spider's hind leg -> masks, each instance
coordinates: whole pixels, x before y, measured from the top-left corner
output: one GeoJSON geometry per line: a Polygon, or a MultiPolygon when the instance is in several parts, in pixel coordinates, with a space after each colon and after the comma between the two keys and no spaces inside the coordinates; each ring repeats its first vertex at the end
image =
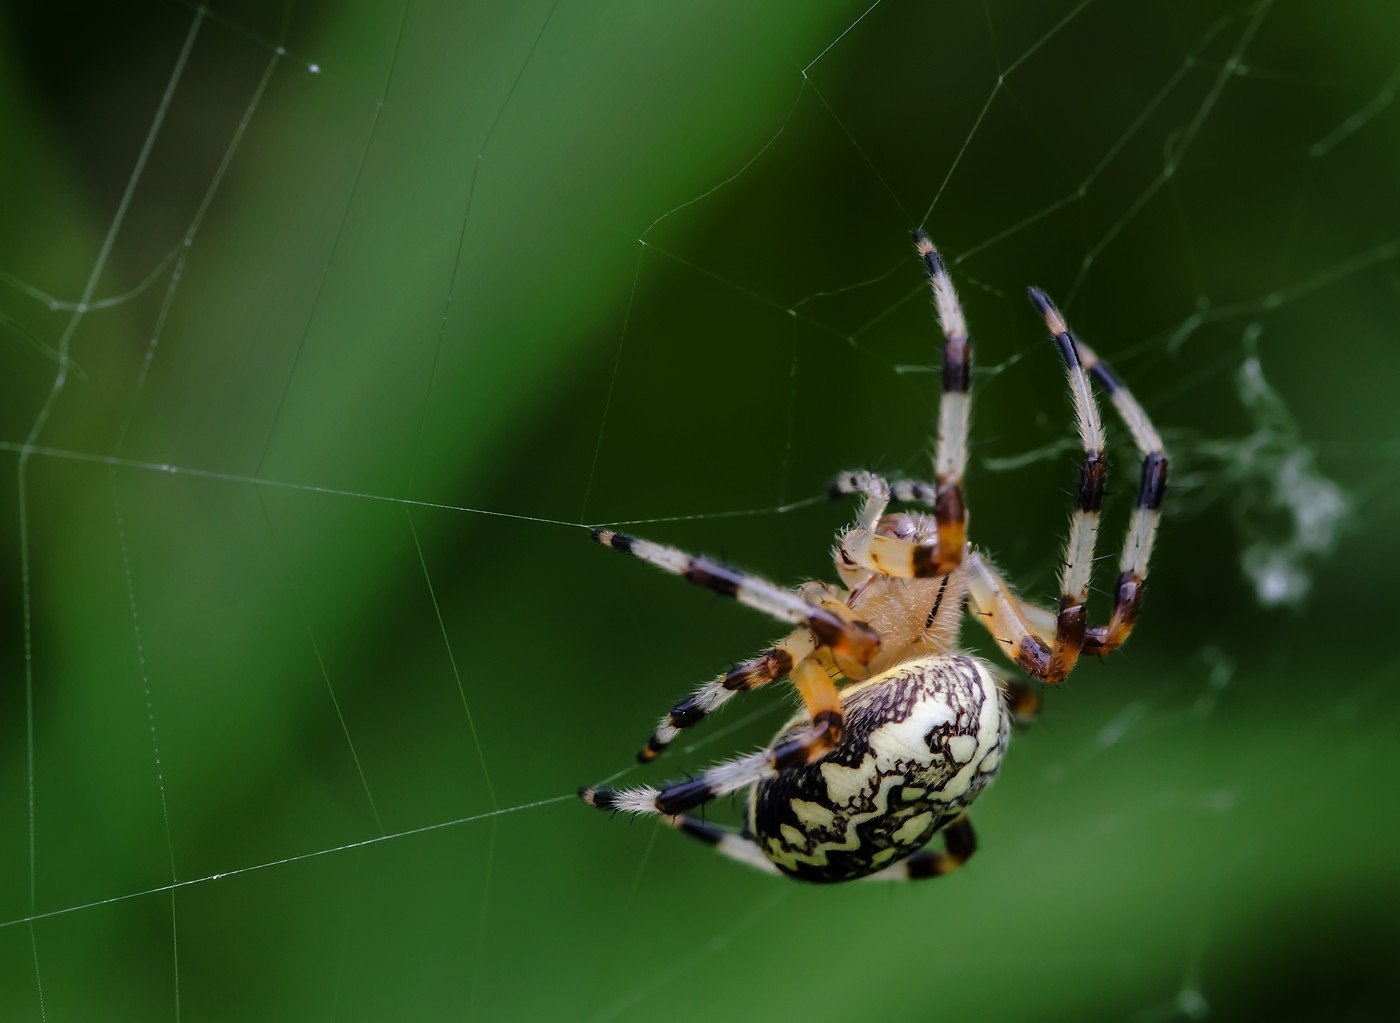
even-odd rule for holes
{"type": "Polygon", "coordinates": [[[944,876],[958,869],[975,853],[977,846],[976,836],[968,817],[964,814],[943,828],[940,833],[945,848],[941,851],[925,848],[903,860],[866,877],[865,880],[895,881],[902,880],[918,880],[944,876]]]}
{"type": "Polygon", "coordinates": [[[750,837],[733,829],[713,824],[685,815],[664,818],[666,822],[683,833],[711,847],[724,856],[743,863],[769,874],[776,875],[779,871],[750,837]]]}
{"type": "Polygon", "coordinates": [[[1019,728],[1031,725],[1038,719],[1042,708],[1042,698],[1040,689],[1027,680],[1001,676],[1002,686],[1011,715],[1013,725],[1019,728]]]}
{"type": "Polygon", "coordinates": [[[772,750],[765,750],[716,764],[693,778],[667,783],[659,787],[645,786],[624,789],[582,788],[579,792],[580,799],[589,805],[605,811],[617,811],[640,815],[652,814],[671,817],[743,789],[779,771],[772,750]]]}
{"type": "Polygon", "coordinates": [[[792,681],[802,695],[809,717],[809,724],[805,729],[767,749],[712,766],[692,779],[669,783],[659,788],[648,786],[626,789],[580,789],[579,796],[584,802],[600,809],[642,814],[673,816],[747,787],[787,769],[809,763],[832,749],[840,740],[844,725],[839,691],[818,658],[807,658],[792,671],[792,681]]]}
{"type": "Polygon", "coordinates": [[[936,484],[905,480],[889,483],[867,472],[844,473],[831,485],[831,497],[860,492],[868,498],[857,526],[843,538],[840,556],[849,563],[878,573],[904,578],[924,578],[949,574],[961,564],[966,552],[968,514],[962,486],[968,457],[971,349],[966,321],[946,266],[927,236],[921,230],[914,234],[915,248],[925,266],[943,335],[941,389],[934,463],[936,484]],[[876,522],[889,499],[925,504],[932,509],[936,525],[936,543],[918,544],[875,533],[876,522]]]}
{"type": "Polygon", "coordinates": [[[771,648],[705,684],[676,704],[658,724],[646,744],[638,753],[638,761],[645,763],[655,760],[684,731],[698,724],[738,693],[747,692],[789,675],[795,665],[815,651],[816,643],[809,630],[804,627],[797,630],[771,648]]]}

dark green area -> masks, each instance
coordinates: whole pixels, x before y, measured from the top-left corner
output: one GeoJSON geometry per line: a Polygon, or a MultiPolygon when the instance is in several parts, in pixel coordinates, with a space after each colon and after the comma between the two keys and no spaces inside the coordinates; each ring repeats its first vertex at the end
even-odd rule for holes
{"type": "MultiPolygon", "coordinates": [[[[1396,566],[1400,257],[1398,13],[1390,3],[949,2],[682,4],[413,3],[16,5],[0,28],[0,991],[0,1017],[46,1019],[391,1019],[1374,1019],[1394,1012],[1400,900],[1390,599],[1396,566]],[[1075,462],[1062,374],[1022,289],[1041,284],[1139,395],[1169,438],[1174,481],[1140,632],[1112,662],[1086,664],[1014,745],[1001,781],[975,810],[982,850],[961,875],[925,885],[809,888],[754,875],[649,822],[611,821],[576,804],[572,791],[621,770],[669,702],[778,632],[771,623],[590,545],[585,524],[661,519],[629,528],[789,580],[830,575],[828,545],[851,509],[806,501],[848,467],[924,475],[937,385],[935,323],[906,237],[921,223],[954,263],[976,342],[972,535],[1032,597],[1052,594],[1075,462]],[[1266,608],[1241,563],[1289,539],[1317,477],[1336,482],[1349,507],[1334,539],[1288,561],[1312,582],[1300,603],[1266,608]],[[145,161],[98,277],[89,281],[136,164],[145,161]],[[157,134],[150,130],[185,44],[190,46],[157,134]]],[[[661,779],[765,740],[790,700],[773,690],[734,704],[675,757],[624,779],[661,779]]],[[[1108,589],[1137,469],[1126,432],[1108,416],[1114,466],[1098,588],[1108,589]]]]}

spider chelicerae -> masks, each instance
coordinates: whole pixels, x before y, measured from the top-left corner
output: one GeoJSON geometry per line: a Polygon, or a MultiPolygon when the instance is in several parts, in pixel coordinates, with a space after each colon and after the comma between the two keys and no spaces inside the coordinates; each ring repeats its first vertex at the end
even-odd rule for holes
{"type": "Polygon", "coordinates": [[[766,749],[715,765],[693,778],[656,787],[580,789],[582,800],[601,809],[662,816],[668,823],[733,858],[772,873],[815,882],[939,877],[963,865],[977,845],[966,809],[993,779],[1005,754],[1011,723],[1035,713],[1039,692],[1027,681],[1006,679],[987,662],[958,648],[964,607],[1030,680],[1058,684],[1084,655],[1104,657],[1125,642],[1137,618],[1168,473],[1161,438],[1138,403],[1100,359],[1071,333],[1058,309],[1041,290],[1028,291],[1063,356],[1083,451],[1057,610],[1023,601],[968,539],[963,479],[967,457],[971,349],[963,313],[944,263],[924,233],[915,233],[915,246],[926,267],[944,339],[934,483],[886,480],[865,471],[845,473],[832,485],[832,496],[855,494],[864,498],[855,524],[840,535],[834,554],[840,585],[811,581],[792,590],[677,549],[601,528],[593,539],[798,627],[775,645],[704,685],[670,709],[638,756],[645,763],[736,694],[788,677],[806,704],[766,749]],[[1089,381],[1091,375],[1112,402],[1143,456],[1140,484],[1125,543],[1113,608],[1107,625],[1088,626],[1085,611],[1107,469],[1104,432],[1089,381]],[[687,811],[748,788],[746,826],[735,832],[687,815],[687,811]],[[928,510],[887,513],[891,500],[928,510]],[[941,831],[943,849],[921,849],[941,831]]]}

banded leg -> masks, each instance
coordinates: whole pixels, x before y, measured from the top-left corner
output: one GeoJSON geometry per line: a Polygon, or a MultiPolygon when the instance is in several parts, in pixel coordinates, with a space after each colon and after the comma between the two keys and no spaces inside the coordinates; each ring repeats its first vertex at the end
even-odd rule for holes
{"type": "Polygon", "coordinates": [[[750,838],[731,828],[724,827],[683,815],[664,818],[666,822],[683,833],[712,848],[727,857],[773,875],[779,875],[777,867],[765,856],[757,844],[750,838]]]}
{"type": "Polygon", "coordinates": [[[796,630],[771,648],[703,685],[689,696],[674,705],[661,721],[638,755],[638,761],[645,763],[658,757],[681,732],[692,727],[717,710],[737,693],[750,691],[789,675],[794,665],[815,652],[816,642],[809,630],[804,627],[796,630]]]}
{"type": "MultiPolygon", "coordinates": [[[[1083,343],[1073,338],[1082,365],[1109,396],[1143,456],[1137,499],[1123,548],[1113,610],[1108,624],[1084,629],[1083,653],[1100,658],[1118,649],[1130,634],[1139,611],[1166,484],[1168,464],[1160,436],[1142,408],[1107,366],[1083,343]]],[[[1042,650],[1053,637],[1052,624],[1058,625],[1058,615],[1022,600],[991,566],[976,555],[969,591],[978,618],[1008,650],[1008,655],[1033,674],[1038,658],[1032,651],[1038,645],[1042,650]]]]}
{"type": "Polygon", "coordinates": [[[1088,346],[1078,342],[1082,363],[1105,392],[1133,437],[1143,459],[1136,505],[1133,511],[1120,560],[1120,573],[1116,588],[1114,606],[1108,626],[1088,628],[1084,652],[1101,657],[1116,651],[1130,635],[1140,609],[1151,553],[1160,520],[1168,473],[1168,462],[1161,438],[1142,407],[1106,364],[1088,346]]]}
{"type": "Polygon", "coordinates": [[[993,569],[974,554],[968,592],[985,623],[992,627],[995,638],[1009,645],[1008,655],[1031,676],[1043,682],[1058,683],[1070,673],[1086,643],[1086,605],[1107,471],[1104,431],[1075,340],[1055,306],[1040,290],[1031,288],[1030,298],[1043,315],[1065,362],[1084,459],[1080,466],[1077,504],[1072,514],[1068,545],[1060,583],[1060,598],[1052,631],[1039,613],[1025,611],[993,569]]]}
{"type": "Polygon", "coordinates": [[[965,318],[950,277],[941,258],[926,235],[919,231],[914,234],[915,248],[925,263],[945,343],[942,354],[942,390],[939,407],[938,432],[935,453],[935,490],[932,501],[937,528],[936,574],[948,574],[963,561],[967,538],[967,515],[963,484],[968,455],[971,349],[965,318]]]}
{"type": "Polygon", "coordinates": [[[878,489],[881,484],[885,487],[891,500],[904,503],[917,503],[932,506],[936,499],[936,486],[925,482],[912,480],[900,480],[888,482],[878,475],[864,471],[854,471],[841,474],[830,486],[828,496],[834,500],[857,493],[869,495],[878,489]]]}
{"type": "Polygon", "coordinates": [[[1033,628],[1023,615],[1023,611],[1039,609],[1018,600],[1006,582],[985,560],[979,552],[974,551],[968,559],[968,594],[973,617],[983,625],[1001,647],[1006,656],[1033,677],[1039,678],[1049,633],[1033,628]]]}
{"type": "Polygon", "coordinates": [[[692,584],[704,587],[785,622],[807,627],[820,646],[829,649],[841,668],[857,671],[874,657],[879,647],[879,636],[867,623],[855,620],[843,606],[830,604],[817,606],[793,591],[777,586],[758,577],[737,571],[705,558],[692,556],[675,548],[605,529],[594,529],[591,535],[596,542],[639,558],[682,577],[692,584]]]}
{"type": "Polygon", "coordinates": [[[1043,703],[1040,689],[1023,679],[1010,677],[995,671],[1005,699],[1010,712],[1013,726],[1020,728],[1028,726],[1038,719],[1043,703]]]}
{"type": "Polygon", "coordinates": [[[814,656],[803,661],[794,668],[792,678],[803,698],[810,716],[810,725],[798,734],[767,749],[713,766],[694,778],[657,787],[647,786],[621,790],[581,788],[579,795],[583,801],[600,809],[642,814],[676,815],[725,795],[741,790],[780,771],[807,763],[831,749],[839,742],[843,726],[839,692],[824,668],[814,656]]]}
{"type": "Polygon", "coordinates": [[[843,541],[842,552],[852,563],[879,573],[904,578],[921,578],[949,574],[964,560],[967,536],[967,512],[963,491],[970,412],[970,375],[971,349],[965,318],[947,269],[928,237],[921,231],[914,232],[915,247],[925,265],[945,342],[942,351],[942,392],[939,405],[938,430],[934,461],[935,485],[902,479],[891,485],[868,473],[850,473],[838,478],[830,490],[833,497],[861,491],[873,499],[881,492],[884,498],[925,504],[933,508],[936,530],[936,544],[919,544],[873,533],[878,514],[864,529],[869,536],[853,530],[843,541]]]}
{"type": "Polygon", "coordinates": [[[976,851],[976,836],[968,817],[964,814],[940,830],[944,845],[944,851],[924,849],[895,864],[868,876],[865,880],[914,880],[945,876],[961,867],[976,851]]]}

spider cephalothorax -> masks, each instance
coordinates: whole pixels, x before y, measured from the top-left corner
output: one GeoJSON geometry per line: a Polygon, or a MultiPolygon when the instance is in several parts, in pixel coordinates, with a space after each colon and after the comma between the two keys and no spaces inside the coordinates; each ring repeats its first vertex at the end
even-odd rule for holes
{"type": "Polygon", "coordinates": [[[1005,751],[1011,718],[1034,712],[1039,696],[1024,681],[1004,679],[986,662],[958,649],[958,634],[964,609],[989,631],[1005,655],[1035,681],[1058,684],[1084,655],[1105,656],[1126,641],[1138,613],[1166,482],[1167,462],[1160,438],[1141,407],[1093,352],[1070,333],[1059,311],[1040,290],[1029,291],[1064,359],[1084,453],[1057,608],[1051,611],[1022,600],[968,540],[963,488],[969,419],[970,345],[961,308],[943,262],[921,231],[914,240],[928,273],[945,340],[934,483],[887,481],[869,472],[844,473],[832,486],[833,496],[862,495],[859,517],[839,538],[833,555],[841,585],[811,582],[791,590],[666,546],[600,528],[594,538],[797,627],[776,645],[706,684],[671,709],[638,756],[645,763],[735,694],[789,677],[806,705],[766,749],[714,766],[693,779],[656,787],[580,790],[583,801],[603,809],[662,816],[679,829],[750,865],[810,881],[937,876],[959,867],[976,848],[966,809],[995,776],[1005,751]],[[1085,609],[1107,469],[1103,429],[1088,377],[1108,395],[1143,455],[1142,470],[1109,622],[1090,628],[1085,609]],[[742,789],[749,791],[745,827],[738,833],[689,817],[685,811],[742,789]],[[921,506],[922,510],[886,513],[891,501],[921,506]],[[941,832],[944,850],[919,850],[941,832]]]}

